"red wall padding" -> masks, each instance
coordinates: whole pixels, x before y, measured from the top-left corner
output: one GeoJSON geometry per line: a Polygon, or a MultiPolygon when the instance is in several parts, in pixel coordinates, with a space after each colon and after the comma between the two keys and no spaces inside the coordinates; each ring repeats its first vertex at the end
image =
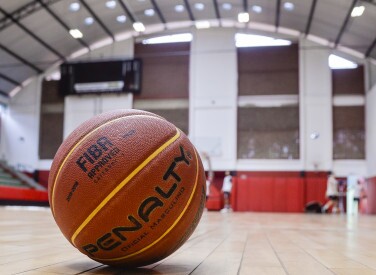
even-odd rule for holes
{"type": "Polygon", "coordinates": [[[48,195],[47,191],[43,191],[28,189],[22,188],[10,187],[0,186],[0,200],[15,200],[30,201],[47,202],[48,200],[48,195]]]}
{"type": "Polygon", "coordinates": [[[367,208],[366,212],[369,214],[376,214],[376,177],[372,177],[372,178],[367,179],[367,186],[366,191],[367,199],[366,197],[367,204],[367,208]]]}
{"type": "Polygon", "coordinates": [[[233,192],[234,196],[232,206],[235,211],[248,211],[271,212],[303,212],[305,206],[308,202],[315,201],[325,203],[325,195],[327,174],[324,172],[301,173],[297,172],[238,172],[234,181],[233,192]]]}

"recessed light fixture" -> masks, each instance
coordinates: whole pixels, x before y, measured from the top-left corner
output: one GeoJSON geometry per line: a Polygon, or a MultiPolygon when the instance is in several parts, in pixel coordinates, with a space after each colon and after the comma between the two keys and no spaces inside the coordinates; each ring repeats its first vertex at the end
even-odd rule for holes
{"type": "Polygon", "coordinates": [[[176,12],[183,12],[185,9],[186,8],[182,5],[176,5],[174,8],[176,12]]]}
{"type": "Polygon", "coordinates": [[[155,13],[154,9],[146,9],[144,12],[145,15],[151,17],[152,15],[153,17],[155,13]]]}
{"type": "Polygon", "coordinates": [[[120,15],[116,17],[117,22],[121,23],[125,23],[127,18],[126,17],[125,15],[120,15]]]}
{"type": "Polygon", "coordinates": [[[107,1],[105,5],[106,5],[106,7],[110,9],[114,9],[116,6],[116,1],[112,0],[108,1],[107,1]]]}
{"type": "Polygon", "coordinates": [[[196,24],[195,25],[197,29],[205,29],[210,28],[210,22],[208,21],[198,21],[194,23],[196,24]]]}
{"type": "Polygon", "coordinates": [[[200,11],[204,10],[205,6],[203,3],[195,3],[194,5],[195,9],[200,11]]]}
{"type": "Polygon", "coordinates": [[[365,9],[365,7],[363,6],[356,6],[358,7],[354,7],[351,13],[351,17],[358,17],[362,15],[365,9]]]}
{"type": "Polygon", "coordinates": [[[293,3],[289,2],[285,2],[283,5],[284,9],[288,11],[290,11],[294,10],[295,6],[293,3]]]}
{"type": "Polygon", "coordinates": [[[94,23],[94,19],[91,17],[86,17],[84,20],[85,25],[92,25],[94,23]]]}
{"type": "Polygon", "coordinates": [[[252,11],[259,14],[262,12],[262,7],[257,5],[253,5],[252,7],[252,11]]]}
{"type": "Polygon", "coordinates": [[[141,22],[134,22],[133,25],[134,30],[138,32],[143,32],[145,31],[145,27],[143,23],[141,22]]]}
{"type": "Polygon", "coordinates": [[[79,10],[80,8],[80,4],[77,2],[72,2],[69,6],[69,10],[73,12],[75,12],[79,10]]]}
{"type": "Polygon", "coordinates": [[[242,23],[246,23],[249,22],[249,13],[247,12],[242,12],[238,14],[238,22],[242,23]]]}
{"type": "Polygon", "coordinates": [[[230,3],[223,3],[222,6],[223,9],[226,10],[231,10],[232,8],[232,4],[230,3]]]}
{"type": "Polygon", "coordinates": [[[83,36],[82,32],[78,29],[70,29],[69,32],[72,37],[76,39],[80,38],[84,37],[83,36]]]}

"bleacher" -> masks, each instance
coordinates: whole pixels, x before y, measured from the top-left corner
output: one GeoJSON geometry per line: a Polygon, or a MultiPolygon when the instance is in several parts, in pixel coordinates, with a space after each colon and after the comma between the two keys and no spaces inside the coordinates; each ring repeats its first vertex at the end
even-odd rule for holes
{"type": "Polygon", "coordinates": [[[48,205],[48,194],[46,189],[35,181],[24,174],[20,172],[16,171],[4,163],[0,161],[0,205],[48,205]]]}

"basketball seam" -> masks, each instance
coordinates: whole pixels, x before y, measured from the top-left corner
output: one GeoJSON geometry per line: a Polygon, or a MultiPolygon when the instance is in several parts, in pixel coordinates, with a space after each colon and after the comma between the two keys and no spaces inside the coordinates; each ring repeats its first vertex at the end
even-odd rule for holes
{"type": "Polygon", "coordinates": [[[55,178],[51,187],[51,201],[50,205],[53,216],[55,215],[54,210],[54,204],[56,185],[57,181],[59,177],[60,173],[66,162],[75,149],[91,135],[103,127],[113,122],[115,122],[122,119],[137,116],[146,116],[148,117],[162,120],[163,119],[155,116],[150,116],[146,114],[141,114],[139,115],[129,115],[116,118],[108,121],[103,124],[100,125],[86,134],[72,147],[70,149],[68,153],[64,158],[60,165],[55,178]]]}
{"type": "Polygon", "coordinates": [[[116,258],[110,258],[108,259],[104,258],[100,258],[90,257],[93,259],[99,261],[118,261],[126,259],[137,255],[147,250],[156,244],[164,238],[168,233],[172,231],[172,229],[176,226],[183,216],[187,210],[192,201],[194,193],[196,192],[197,187],[198,183],[199,167],[198,156],[196,151],[194,148],[194,151],[196,159],[196,173],[195,182],[194,186],[187,203],[186,204],[184,208],[178,217],[170,227],[156,240],[147,246],[135,252],[125,256],[116,258]]]}
{"type": "Polygon", "coordinates": [[[180,130],[176,129],[176,134],[156,150],[148,157],[138,166],[121,182],[109,193],[106,197],[90,214],[81,224],[75,231],[71,238],[72,245],[75,245],[75,239],[83,229],[98,213],[124,186],[136,175],[149,163],[156,157],[166,148],[170,145],[180,137],[180,130]]]}

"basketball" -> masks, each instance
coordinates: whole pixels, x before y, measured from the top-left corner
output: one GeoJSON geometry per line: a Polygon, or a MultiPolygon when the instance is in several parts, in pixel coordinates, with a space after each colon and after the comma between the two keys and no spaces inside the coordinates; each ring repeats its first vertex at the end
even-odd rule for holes
{"type": "Polygon", "coordinates": [[[149,112],[131,109],[111,111],[97,116],[83,123],[67,137],[56,153],[50,172],[48,189],[51,211],[58,226],[66,238],[80,251],[92,259],[104,264],[131,267],[143,266],[159,261],[177,250],[190,236],[198,224],[204,208],[206,190],[204,170],[199,156],[195,148],[183,132],[161,117],[149,112]]]}

